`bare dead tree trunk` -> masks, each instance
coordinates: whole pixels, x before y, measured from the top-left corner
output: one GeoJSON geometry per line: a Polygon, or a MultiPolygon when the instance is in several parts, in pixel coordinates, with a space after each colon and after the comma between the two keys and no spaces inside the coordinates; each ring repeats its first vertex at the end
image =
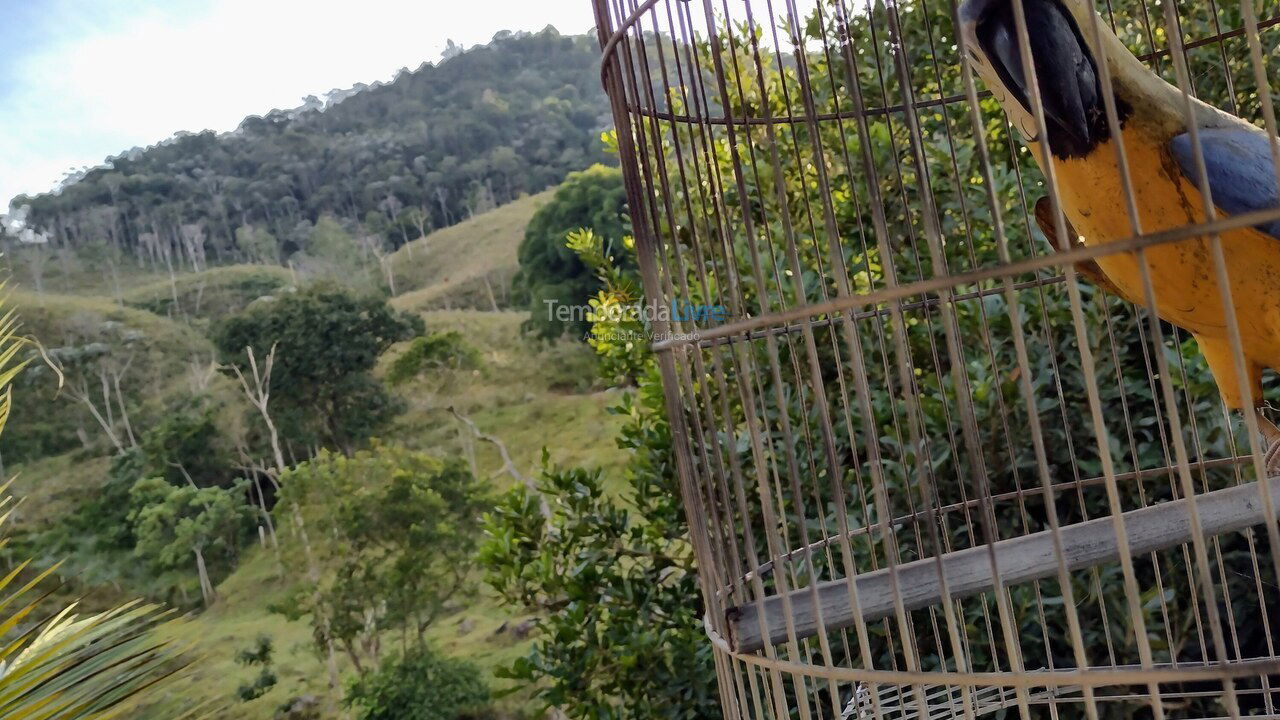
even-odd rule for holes
{"type": "Polygon", "coordinates": [[[551,511],[545,497],[537,487],[532,479],[520,473],[513,462],[505,445],[500,438],[482,432],[472,420],[451,406],[446,409],[471,430],[475,438],[493,444],[498,451],[504,465],[496,472],[495,476],[505,472],[522,484],[539,499],[540,511],[545,521],[551,518],[551,511]]]}
{"type": "Polygon", "coordinates": [[[216,592],[209,578],[202,550],[199,546],[193,546],[197,567],[202,595],[205,606],[209,607],[217,598],[216,592]]]}
{"type": "Polygon", "coordinates": [[[109,258],[108,263],[116,301],[120,308],[124,308],[123,296],[117,264],[114,259],[109,258]]]}
{"type": "Polygon", "coordinates": [[[101,428],[117,451],[122,452],[126,449],[114,430],[112,425],[102,413],[89,395],[87,384],[83,380],[79,386],[69,383],[64,386],[70,398],[84,405],[101,428]]]}
{"type": "Polygon", "coordinates": [[[478,477],[479,473],[475,449],[475,439],[469,430],[459,430],[459,434],[463,441],[465,454],[466,454],[472,475],[478,477]]]}
{"type": "Polygon", "coordinates": [[[390,260],[391,256],[389,255],[378,259],[381,265],[382,265],[388,282],[390,292],[393,299],[398,294],[396,289],[393,269],[390,260]]]}
{"type": "Polygon", "coordinates": [[[176,276],[172,260],[172,251],[166,243],[162,253],[168,273],[170,284],[171,296],[173,304],[173,311],[181,315],[181,316],[186,321],[186,314],[180,303],[177,287],[176,276]]]}
{"type": "Polygon", "coordinates": [[[483,277],[483,283],[487,293],[493,311],[498,312],[499,308],[493,289],[490,283],[488,274],[486,273],[483,277]]]}
{"type": "Polygon", "coordinates": [[[114,416],[113,403],[114,399],[111,392],[108,374],[106,367],[100,365],[97,372],[100,383],[103,405],[107,421],[113,428],[116,424],[114,416]]]}
{"type": "Polygon", "coordinates": [[[329,619],[320,606],[319,588],[321,580],[319,570],[300,509],[296,503],[291,503],[291,514],[305,553],[308,579],[313,588],[312,599],[314,610],[320,622],[321,635],[326,647],[328,676],[331,693],[330,702],[333,703],[333,694],[337,693],[340,687],[334,643],[329,619]]]}
{"type": "MultiPolygon", "coordinates": [[[[276,348],[273,344],[261,368],[252,347],[245,347],[252,384],[238,366],[233,365],[232,369],[251,404],[258,410],[267,428],[276,465],[275,470],[278,488],[278,480],[287,470],[277,428],[269,413],[270,382],[276,348]]],[[[334,697],[340,686],[335,647],[329,619],[320,608],[319,591],[321,576],[302,513],[296,502],[290,502],[290,512],[296,532],[303,547],[307,570],[307,577],[313,588],[312,599],[326,652],[326,662],[329,680],[331,711],[337,712],[334,697]]]]}
{"type": "Polygon", "coordinates": [[[136,354],[131,352],[123,367],[118,370],[110,369],[115,396],[123,425],[132,448],[137,448],[138,444],[128,412],[121,388],[121,382],[123,377],[128,371],[136,354]]]}
{"type": "Polygon", "coordinates": [[[194,355],[188,364],[188,377],[192,393],[197,395],[206,391],[218,367],[216,362],[211,353],[211,358],[207,364],[194,355]]]}
{"type": "Polygon", "coordinates": [[[252,347],[245,348],[252,380],[252,385],[238,366],[232,364],[231,369],[237,378],[248,400],[259,412],[267,428],[278,473],[283,474],[287,468],[279,439],[278,431],[268,409],[270,394],[270,383],[276,349],[273,344],[261,368],[252,347]]]}
{"type": "Polygon", "coordinates": [[[31,249],[28,254],[28,267],[38,297],[42,297],[44,289],[44,279],[45,269],[48,257],[46,253],[47,247],[47,242],[45,243],[33,243],[31,249]]]}
{"type": "MultiPolygon", "coordinates": [[[[267,510],[265,500],[265,495],[262,488],[260,474],[255,472],[253,475],[254,486],[258,496],[259,506],[261,507],[267,528],[267,533],[270,539],[271,546],[276,552],[278,561],[278,539],[271,514],[267,510]]],[[[266,543],[264,540],[264,547],[266,543]]]]}

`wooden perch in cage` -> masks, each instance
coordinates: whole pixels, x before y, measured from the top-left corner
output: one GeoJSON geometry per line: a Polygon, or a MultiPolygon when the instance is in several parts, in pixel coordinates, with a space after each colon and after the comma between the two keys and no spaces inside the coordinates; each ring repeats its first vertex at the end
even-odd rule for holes
{"type": "MultiPolygon", "coordinates": [[[[1137,556],[1181,545],[1193,540],[1188,501],[1177,500],[1121,514],[1131,554],[1137,556]]],[[[726,610],[730,644],[737,652],[751,652],[788,641],[788,626],[783,595],[777,595],[726,610]]],[[[1196,496],[1196,502],[1205,536],[1238,531],[1264,522],[1264,511],[1257,483],[1253,482],[1196,496]]],[[[1002,582],[1007,586],[1057,576],[1058,565],[1050,532],[1046,531],[996,542],[993,547],[1002,582]]],[[[1060,527],[1066,567],[1073,572],[1119,560],[1120,554],[1111,516],[1060,527]]],[[[988,545],[942,554],[941,563],[952,599],[970,596],[990,590],[994,583],[988,545]]],[[[943,598],[936,557],[931,557],[897,565],[897,586],[905,611],[918,610],[938,605],[943,598]]],[[[856,576],[856,586],[863,621],[871,621],[895,614],[893,587],[888,568],[856,576]]],[[[856,623],[847,580],[821,582],[816,588],[816,602],[820,607],[823,626],[828,630],[850,627],[856,623]]],[[[813,636],[820,631],[813,587],[805,587],[786,594],[797,640],[813,636]]],[[[1268,479],[1273,499],[1280,490],[1280,476],[1268,479]]]]}

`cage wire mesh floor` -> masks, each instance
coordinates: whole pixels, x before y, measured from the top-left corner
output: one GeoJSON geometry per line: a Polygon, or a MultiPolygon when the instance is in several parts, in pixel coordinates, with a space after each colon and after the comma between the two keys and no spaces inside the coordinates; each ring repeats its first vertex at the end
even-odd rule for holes
{"type": "Polygon", "coordinates": [[[1280,226],[1274,113],[1280,9],[1278,0],[1098,0],[876,0],[595,0],[604,84],[610,96],[677,461],[702,586],[705,620],[726,717],[747,719],[1019,717],[1230,717],[1277,714],[1280,543],[1268,469],[1280,468],[1271,420],[1252,409],[1265,395],[1257,376],[1280,360],[1280,226]]]}

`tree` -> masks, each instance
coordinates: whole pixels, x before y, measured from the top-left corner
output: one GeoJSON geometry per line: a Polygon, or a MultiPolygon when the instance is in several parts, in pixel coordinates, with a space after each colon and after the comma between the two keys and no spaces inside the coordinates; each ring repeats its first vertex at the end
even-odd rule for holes
{"type": "Polygon", "coordinates": [[[429,646],[419,646],[406,651],[403,655],[383,664],[378,670],[358,678],[348,689],[344,703],[355,711],[358,720],[456,720],[460,718],[477,716],[490,699],[490,692],[481,677],[479,669],[471,663],[442,656],[429,646]]]}
{"type": "Polygon", "coordinates": [[[235,234],[236,244],[249,262],[274,265],[279,264],[279,247],[277,239],[269,232],[264,229],[250,225],[243,225],[236,229],[235,234]]]}
{"type": "MultiPolygon", "coordinates": [[[[285,553],[287,567],[300,582],[288,615],[299,616],[309,613],[319,635],[324,622],[359,672],[367,672],[380,658],[382,635],[398,629],[402,647],[422,644],[425,631],[449,601],[469,585],[480,514],[489,505],[485,484],[476,480],[460,460],[442,461],[423,453],[392,446],[377,444],[350,457],[324,452],[288,471],[281,479],[282,492],[279,507],[302,506],[309,527],[321,527],[325,545],[316,549],[322,566],[318,586],[313,586],[305,564],[285,553]]],[[[278,523],[297,523],[295,518],[279,510],[278,523]]]]}
{"type": "Polygon", "coordinates": [[[565,305],[585,304],[601,287],[596,271],[584,263],[565,243],[566,233],[588,227],[609,247],[620,244],[630,230],[620,169],[595,164],[586,170],[570,174],[557,189],[552,200],[538,210],[530,220],[518,252],[520,267],[513,284],[517,303],[526,303],[532,312],[525,329],[539,337],[550,339],[566,332],[582,335],[587,327],[585,320],[566,322],[549,313],[547,302],[565,305]]]}
{"type": "Polygon", "coordinates": [[[309,231],[304,251],[294,255],[291,263],[307,276],[324,278],[331,282],[339,283],[362,274],[361,251],[356,239],[334,218],[326,215],[320,218],[309,231]]]}
{"type": "Polygon", "coordinates": [[[254,304],[219,325],[213,335],[224,364],[249,373],[245,348],[276,348],[272,378],[273,413],[283,439],[304,448],[319,444],[338,448],[349,454],[395,412],[395,403],[371,373],[378,356],[393,343],[423,332],[420,318],[394,311],[380,298],[362,298],[335,287],[322,285],[254,304]]]}
{"type": "Polygon", "coordinates": [[[248,482],[241,480],[229,489],[171,485],[161,477],[139,479],[130,492],[133,509],[130,518],[136,539],[135,554],[162,570],[189,567],[194,560],[205,605],[211,604],[217,597],[209,569],[210,564],[226,568],[235,560],[241,541],[250,527],[256,510],[246,502],[248,482]]]}

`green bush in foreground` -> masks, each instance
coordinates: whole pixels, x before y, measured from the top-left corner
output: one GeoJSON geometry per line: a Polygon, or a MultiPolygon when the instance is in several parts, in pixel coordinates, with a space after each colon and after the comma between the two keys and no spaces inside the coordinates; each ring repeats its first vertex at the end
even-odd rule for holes
{"type": "Polygon", "coordinates": [[[383,663],[377,671],[366,674],[349,686],[344,704],[355,711],[357,720],[450,720],[479,716],[491,698],[489,689],[481,678],[477,667],[468,662],[442,656],[426,645],[412,648],[402,656],[383,663]]]}

